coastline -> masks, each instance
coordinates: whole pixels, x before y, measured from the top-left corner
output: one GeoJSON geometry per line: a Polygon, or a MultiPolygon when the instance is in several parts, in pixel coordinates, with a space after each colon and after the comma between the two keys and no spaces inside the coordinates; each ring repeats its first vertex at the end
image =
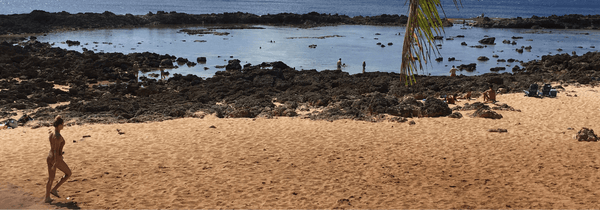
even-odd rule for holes
{"type": "Polygon", "coordinates": [[[397,73],[371,72],[351,75],[339,70],[294,70],[282,62],[265,63],[242,67],[238,59],[230,60],[224,71],[219,71],[211,78],[204,79],[197,76],[175,74],[166,80],[143,77],[136,79],[134,62],[139,62],[142,68],[155,70],[167,68],[181,58],[153,53],[136,53],[125,55],[121,53],[96,53],[92,51],[78,52],[53,47],[46,43],[38,43],[35,39],[15,45],[2,42],[0,60],[0,120],[26,115],[36,120],[31,123],[26,116],[20,123],[27,127],[48,127],[56,112],[75,120],[72,124],[103,123],[130,123],[167,120],[185,117],[203,117],[202,112],[228,118],[271,118],[281,116],[295,116],[318,120],[352,119],[366,121],[380,121],[385,114],[399,121],[406,121],[411,118],[447,116],[453,112],[440,100],[443,95],[464,94],[470,91],[477,97],[491,86],[500,93],[516,93],[528,89],[531,84],[555,83],[552,87],[561,91],[564,85],[580,84],[597,86],[600,76],[600,52],[591,52],[581,55],[558,54],[521,64],[524,68],[515,68],[512,73],[491,73],[475,76],[461,76],[455,77],[417,75],[417,85],[404,86],[397,73]],[[574,63],[565,67],[564,62],[574,63]]]}
{"type": "MultiPolygon", "coordinates": [[[[257,15],[243,12],[214,14],[190,14],[158,11],[156,14],[151,12],[145,15],[117,15],[108,11],[101,13],[83,13],[71,14],[66,12],[52,13],[39,10],[35,10],[28,14],[0,15],[0,35],[37,34],[41,34],[59,30],[69,30],[136,27],[159,25],[173,25],[188,24],[192,25],[245,24],[288,26],[304,28],[339,25],[343,24],[352,25],[366,25],[401,26],[406,24],[408,17],[404,15],[391,15],[385,14],[369,17],[357,16],[353,17],[335,14],[334,15],[314,12],[303,14],[283,13],[271,15],[257,15]]],[[[466,19],[462,18],[447,18],[455,20],[467,20],[474,21],[474,26],[488,28],[514,28],[553,29],[590,29],[597,30],[600,25],[600,15],[574,15],[540,17],[534,16],[530,18],[483,18],[479,17],[466,19]]],[[[453,22],[443,19],[443,24],[450,27],[453,22]]]]}

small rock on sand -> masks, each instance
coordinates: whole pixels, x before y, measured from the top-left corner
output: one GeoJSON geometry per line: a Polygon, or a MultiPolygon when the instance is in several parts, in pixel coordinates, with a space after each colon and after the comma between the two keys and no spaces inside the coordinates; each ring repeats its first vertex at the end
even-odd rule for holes
{"type": "Polygon", "coordinates": [[[496,129],[489,129],[488,132],[495,132],[502,133],[507,132],[507,129],[498,128],[496,129]]]}
{"type": "Polygon", "coordinates": [[[579,141],[597,141],[599,140],[596,134],[594,134],[593,130],[588,128],[583,127],[578,133],[577,132],[576,139],[579,141]]]}

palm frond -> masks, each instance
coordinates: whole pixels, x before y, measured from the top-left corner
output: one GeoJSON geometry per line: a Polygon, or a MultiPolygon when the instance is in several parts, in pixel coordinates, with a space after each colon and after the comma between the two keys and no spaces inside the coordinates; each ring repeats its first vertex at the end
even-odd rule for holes
{"type": "MultiPolygon", "coordinates": [[[[423,63],[427,64],[427,62],[431,60],[431,54],[440,55],[439,51],[435,46],[434,36],[438,36],[444,32],[444,30],[440,16],[437,8],[440,8],[445,16],[440,0],[406,0],[410,1],[409,8],[409,14],[403,44],[402,54],[401,75],[401,80],[407,85],[416,83],[415,75],[417,74],[419,69],[423,69],[423,63]]],[[[462,7],[461,0],[452,0],[458,9],[459,2],[462,7]]]]}

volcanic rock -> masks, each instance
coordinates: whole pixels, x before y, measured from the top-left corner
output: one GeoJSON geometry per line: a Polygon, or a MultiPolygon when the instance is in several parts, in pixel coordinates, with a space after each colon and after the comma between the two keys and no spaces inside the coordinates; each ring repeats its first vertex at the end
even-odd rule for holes
{"type": "Polygon", "coordinates": [[[472,114],[472,117],[486,118],[493,119],[500,119],[503,117],[502,115],[495,112],[491,110],[483,108],[480,108],[472,114]]]}
{"type": "Polygon", "coordinates": [[[485,38],[479,41],[479,43],[483,44],[494,45],[495,43],[495,37],[491,37],[489,38],[485,38]]]}
{"type": "Polygon", "coordinates": [[[595,133],[592,131],[594,130],[584,127],[577,133],[576,138],[579,141],[597,141],[599,140],[595,133]]]}

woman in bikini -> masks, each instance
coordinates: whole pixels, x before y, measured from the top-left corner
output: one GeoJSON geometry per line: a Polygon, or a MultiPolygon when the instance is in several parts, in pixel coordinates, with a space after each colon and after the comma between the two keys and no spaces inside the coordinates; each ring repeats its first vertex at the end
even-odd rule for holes
{"type": "Polygon", "coordinates": [[[63,124],[64,122],[61,116],[57,116],[53,124],[55,128],[55,132],[50,134],[49,139],[51,147],[50,153],[47,158],[48,169],[49,175],[49,179],[46,187],[45,202],[49,203],[54,200],[50,198],[50,194],[59,197],[57,190],[71,175],[71,171],[67,164],[64,162],[62,154],[63,154],[63,148],[65,144],[65,140],[60,133],[64,126],[63,124]],[[54,188],[51,188],[53,183],[56,171],[57,168],[65,174],[54,188]]]}

